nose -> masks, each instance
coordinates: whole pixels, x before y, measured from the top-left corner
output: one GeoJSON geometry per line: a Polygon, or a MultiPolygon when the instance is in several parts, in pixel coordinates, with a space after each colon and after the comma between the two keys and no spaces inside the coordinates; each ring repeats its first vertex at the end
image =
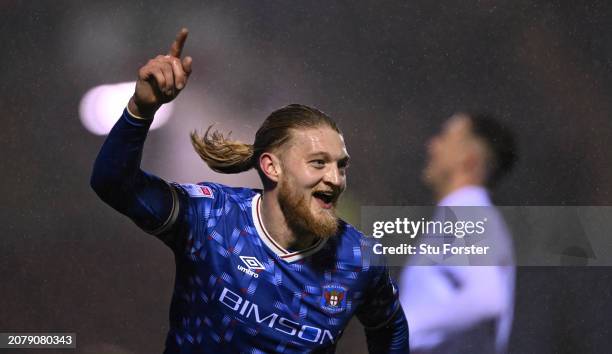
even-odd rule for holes
{"type": "Polygon", "coordinates": [[[323,181],[326,183],[339,187],[341,187],[345,178],[345,176],[336,165],[331,165],[325,173],[323,181]]]}

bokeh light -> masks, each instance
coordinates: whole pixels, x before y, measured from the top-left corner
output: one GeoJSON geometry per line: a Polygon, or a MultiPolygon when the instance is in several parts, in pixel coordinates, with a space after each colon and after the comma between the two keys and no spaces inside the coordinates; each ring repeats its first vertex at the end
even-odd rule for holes
{"type": "MultiPolygon", "coordinates": [[[[90,132],[96,135],[104,135],[108,134],[122,112],[134,91],[135,82],[123,82],[125,83],[108,84],[97,86],[87,91],[81,100],[79,107],[79,113],[80,119],[84,127],[90,132]]],[[[160,127],[166,123],[173,111],[173,103],[169,103],[163,105],[156,114],[151,129],[155,129],[160,127]]]]}

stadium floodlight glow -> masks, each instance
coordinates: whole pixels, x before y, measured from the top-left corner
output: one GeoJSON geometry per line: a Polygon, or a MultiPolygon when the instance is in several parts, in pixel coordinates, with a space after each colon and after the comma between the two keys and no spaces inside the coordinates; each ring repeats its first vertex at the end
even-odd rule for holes
{"type": "MultiPolygon", "coordinates": [[[[98,135],[107,135],[120,116],[127,103],[134,92],[135,82],[120,83],[97,86],[87,91],[81,100],[79,107],[80,120],[85,128],[92,133],[98,135]]],[[[155,129],[161,127],[168,119],[172,113],[173,109],[173,103],[167,103],[162,106],[155,115],[155,119],[150,128],[155,129]]]]}

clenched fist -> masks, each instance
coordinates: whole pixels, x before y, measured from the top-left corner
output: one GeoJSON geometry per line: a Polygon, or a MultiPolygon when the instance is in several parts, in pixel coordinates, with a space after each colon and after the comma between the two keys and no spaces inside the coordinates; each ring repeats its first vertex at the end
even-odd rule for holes
{"type": "Polygon", "coordinates": [[[191,72],[192,58],[188,56],[181,60],[181,53],[188,34],[188,30],[183,28],[177,35],[167,55],[159,55],[153,59],[149,60],[144,66],[139,69],[135,92],[128,104],[128,107],[131,112],[141,117],[152,118],[156,111],[160,108],[162,104],[169,102],[176,98],[180,92],[185,86],[191,72]]]}

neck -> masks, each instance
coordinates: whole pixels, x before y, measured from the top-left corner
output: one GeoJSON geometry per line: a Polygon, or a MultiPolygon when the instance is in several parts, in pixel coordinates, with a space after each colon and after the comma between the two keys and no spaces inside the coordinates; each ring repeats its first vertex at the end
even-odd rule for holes
{"type": "Polygon", "coordinates": [[[456,175],[447,182],[439,186],[434,192],[436,200],[438,203],[444,198],[450,194],[462,188],[469,186],[483,186],[483,181],[476,176],[470,175],[456,175]]]}
{"type": "Polygon", "coordinates": [[[277,198],[276,194],[272,191],[264,191],[261,203],[261,215],[262,221],[270,237],[271,237],[283,248],[290,251],[304,249],[312,245],[315,241],[315,235],[297,235],[289,226],[277,198]]]}

